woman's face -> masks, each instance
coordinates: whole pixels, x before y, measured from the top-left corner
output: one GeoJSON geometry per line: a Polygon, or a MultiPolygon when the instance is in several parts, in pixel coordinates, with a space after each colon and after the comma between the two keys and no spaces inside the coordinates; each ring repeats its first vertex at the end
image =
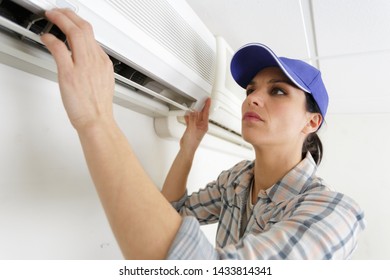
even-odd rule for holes
{"type": "Polygon", "coordinates": [[[303,131],[310,119],[310,113],[306,109],[306,98],[304,92],[295,86],[287,77],[279,67],[270,67],[262,70],[256,75],[246,89],[247,96],[242,105],[242,134],[244,139],[256,147],[257,146],[280,145],[287,144],[291,145],[296,144],[301,148],[306,135],[303,131]]]}

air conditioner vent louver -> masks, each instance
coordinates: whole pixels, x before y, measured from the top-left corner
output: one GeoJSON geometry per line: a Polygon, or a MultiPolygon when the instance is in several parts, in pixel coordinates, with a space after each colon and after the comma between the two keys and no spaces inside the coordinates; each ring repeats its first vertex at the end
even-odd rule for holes
{"type": "Polygon", "coordinates": [[[124,77],[141,85],[144,85],[147,79],[147,76],[134,69],[118,60],[112,57],[110,57],[111,61],[113,62],[114,72],[124,77]]]}
{"type": "Polygon", "coordinates": [[[35,14],[21,6],[20,6],[13,2],[9,1],[0,1],[0,16],[7,19],[16,24],[38,35],[45,33],[50,33],[54,35],[61,40],[65,42],[66,38],[65,36],[59,28],[48,21],[41,15],[35,14]]]}
{"type": "Polygon", "coordinates": [[[242,135],[232,130],[227,127],[222,125],[219,123],[212,120],[209,120],[209,122],[227,131],[228,131],[233,134],[239,137],[242,137],[242,135]]]}
{"type": "Polygon", "coordinates": [[[26,9],[10,1],[4,1],[6,2],[1,2],[0,11],[0,16],[1,16],[10,20],[11,21],[21,25],[25,22],[25,19],[32,15],[32,13],[26,9]]]}

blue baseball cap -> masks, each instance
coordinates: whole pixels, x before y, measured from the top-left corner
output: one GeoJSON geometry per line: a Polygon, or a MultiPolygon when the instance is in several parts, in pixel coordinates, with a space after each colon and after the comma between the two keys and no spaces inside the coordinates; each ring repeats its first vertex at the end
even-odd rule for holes
{"type": "Polygon", "coordinates": [[[231,63],[231,73],[234,79],[242,88],[246,88],[247,86],[260,70],[269,67],[280,67],[287,77],[300,89],[312,95],[318,106],[324,119],[326,114],[328,105],[328,96],[327,91],[321,77],[320,71],[311,65],[303,61],[284,57],[279,57],[268,47],[259,43],[251,43],[243,46],[234,54],[231,63]]]}

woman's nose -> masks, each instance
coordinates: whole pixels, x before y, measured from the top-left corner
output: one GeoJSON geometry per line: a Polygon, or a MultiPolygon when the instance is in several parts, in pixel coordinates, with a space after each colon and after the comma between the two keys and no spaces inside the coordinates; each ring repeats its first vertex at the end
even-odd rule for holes
{"type": "Polygon", "coordinates": [[[247,99],[248,105],[258,106],[263,107],[264,105],[264,94],[259,91],[256,91],[249,95],[247,99]]]}

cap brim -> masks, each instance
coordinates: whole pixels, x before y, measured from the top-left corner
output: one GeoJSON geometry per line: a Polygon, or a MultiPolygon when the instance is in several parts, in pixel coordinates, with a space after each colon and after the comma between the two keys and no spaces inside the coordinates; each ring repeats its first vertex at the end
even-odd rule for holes
{"type": "Polygon", "coordinates": [[[288,66],[278,57],[273,52],[273,51],[266,46],[262,44],[256,43],[252,43],[245,45],[236,52],[233,57],[231,63],[231,73],[234,79],[242,88],[246,88],[247,86],[252,80],[256,75],[259,72],[263,69],[269,67],[280,67],[286,75],[296,86],[305,91],[310,93],[310,91],[304,84],[300,83],[300,79],[296,76],[294,72],[290,70],[288,66]]]}

